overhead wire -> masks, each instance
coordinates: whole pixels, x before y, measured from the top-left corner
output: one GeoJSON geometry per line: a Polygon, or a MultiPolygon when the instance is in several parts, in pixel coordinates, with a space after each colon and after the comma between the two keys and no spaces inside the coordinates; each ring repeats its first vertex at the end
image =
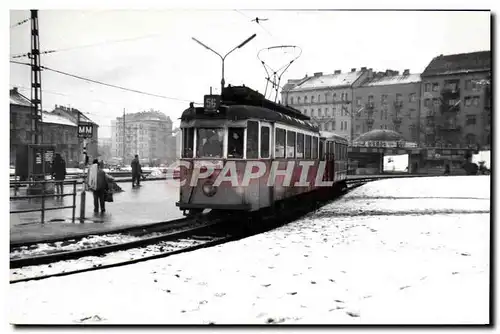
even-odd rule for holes
{"type": "MultiPolygon", "coordinates": [[[[60,74],[75,78],[81,80],[114,88],[122,90],[136,93],[154,97],[166,99],[175,101],[184,102],[192,102],[195,104],[201,105],[203,103],[194,102],[189,100],[172,97],[151,93],[146,92],[134,89],[132,89],[120,86],[106,83],[96,80],[87,78],[77,75],[62,71],[58,70],[45,66],[40,66],[40,68],[60,74]]],[[[31,64],[10,60],[11,63],[19,64],[22,65],[31,66],[31,64]]]]}
{"type": "Polygon", "coordinates": [[[15,24],[10,26],[10,28],[13,28],[21,25],[31,20],[31,18],[28,18],[23,20],[19,22],[18,22],[15,24]]]}
{"type": "MultiPolygon", "coordinates": [[[[152,34],[148,35],[136,37],[118,40],[106,41],[92,44],[77,46],[70,47],[57,49],[42,51],[41,50],[40,54],[48,54],[73,50],[98,46],[110,44],[119,43],[137,40],[145,39],[154,37],[161,36],[161,34],[152,34]]],[[[28,52],[28,53],[19,54],[13,55],[11,55],[11,58],[21,58],[28,57],[32,54],[28,52]]]]}

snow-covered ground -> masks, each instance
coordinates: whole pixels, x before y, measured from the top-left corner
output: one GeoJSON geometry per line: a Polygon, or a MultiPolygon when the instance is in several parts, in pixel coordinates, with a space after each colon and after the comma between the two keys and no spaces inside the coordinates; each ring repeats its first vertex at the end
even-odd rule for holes
{"type": "Polygon", "coordinates": [[[70,276],[10,285],[10,322],[18,324],[209,324],[263,324],[267,323],[310,324],[485,324],[489,318],[490,176],[457,176],[445,177],[383,180],[367,184],[300,220],[275,230],[236,242],[194,252],[128,266],[70,276]]]}

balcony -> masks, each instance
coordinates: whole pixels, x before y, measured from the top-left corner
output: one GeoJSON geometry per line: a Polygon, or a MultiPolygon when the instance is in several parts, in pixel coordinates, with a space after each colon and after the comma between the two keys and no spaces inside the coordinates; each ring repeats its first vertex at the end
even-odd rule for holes
{"type": "Polygon", "coordinates": [[[444,113],[450,112],[451,113],[455,113],[460,112],[460,104],[451,106],[447,104],[442,104],[441,107],[441,112],[444,113]]]}
{"type": "Polygon", "coordinates": [[[459,99],[460,97],[460,89],[457,88],[453,89],[449,88],[445,88],[441,90],[441,95],[443,99],[444,100],[455,99],[459,99]]]}
{"type": "Polygon", "coordinates": [[[375,105],[374,102],[368,102],[365,104],[365,108],[369,110],[370,110],[374,109],[375,105]]]}
{"type": "Polygon", "coordinates": [[[366,122],[368,126],[372,126],[374,123],[374,119],[372,118],[368,118],[366,121],[366,122]]]}
{"type": "Polygon", "coordinates": [[[440,126],[440,130],[445,131],[461,131],[462,129],[463,128],[459,125],[453,124],[445,124],[440,126]]]}
{"type": "Polygon", "coordinates": [[[399,109],[403,107],[403,101],[395,101],[394,103],[394,107],[399,109]]]}
{"type": "Polygon", "coordinates": [[[398,116],[394,116],[392,119],[393,123],[399,125],[402,123],[402,117],[398,116]]]}

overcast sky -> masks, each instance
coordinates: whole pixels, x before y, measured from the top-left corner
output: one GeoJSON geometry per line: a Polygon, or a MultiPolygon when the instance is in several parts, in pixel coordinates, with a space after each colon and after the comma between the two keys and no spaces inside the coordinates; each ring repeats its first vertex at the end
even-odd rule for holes
{"type": "MultiPolygon", "coordinates": [[[[107,10],[85,11],[41,10],[39,14],[41,50],[70,49],[42,56],[42,65],[92,79],[129,88],[185,100],[179,101],[157,98],[111,88],[45,71],[42,76],[43,110],[52,110],[55,104],[78,108],[100,125],[99,137],[110,137],[110,120],[122,114],[124,107],[128,113],[154,108],[170,116],[176,125],[183,110],[188,107],[188,101],[201,102],[211,85],[216,93],[220,90],[221,62],[218,56],[194,42],[191,38],[195,37],[223,55],[254,33],[258,36],[242,48],[235,51],[226,59],[225,76],[226,84],[244,84],[264,93],[266,72],[257,57],[258,50],[277,45],[296,45],[302,49],[302,55],[282,77],[282,85],[290,78],[300,78],[315,72],[332,73],[337,69],[348,71],[352,68],[369,67],[376,71],[409,69],[413,73],[421,73],[433,57],[444,54],[490,50],[490,12],[464,12],[300,11],[253,11],[107,10]],[[258,24],[250,20],[256,17],[269,19],[258,24]]],[[[30,52],[30,24],[26,24],[10,29],[10,54],[14,55],[30,52]]],[[[30,96],[30,67],[10,63],[10,86],[17,86],[26,96],[30,96]]],[[[265,54],[264,60],[277,70],[299,49],[292,49],[286,54],[280,49],[273,54],[265,54]]],[[[29,17],[29,10],[10,12],[11,25],[29,17]]],[[[14,60],[28,62],[27,57],[14,60]]]]}

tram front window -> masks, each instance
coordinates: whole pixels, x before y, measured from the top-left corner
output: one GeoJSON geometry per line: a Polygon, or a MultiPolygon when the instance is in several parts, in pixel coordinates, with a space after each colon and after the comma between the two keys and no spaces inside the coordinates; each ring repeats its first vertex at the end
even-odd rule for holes
{"type": "Polygon", "coordinates": [[[197,130],[197,157],[200,158],[210,157],[213,158],[222,158],[223,146],[223,137],[224,133],[223,129],[211,128],[201,128],[197,130]]]}
{"type": "Polygon", "coordinates": [[[243,158],[243,146],[244,132],[244,128],[229,128],[228,131],[228,158],[243,158]]]}

